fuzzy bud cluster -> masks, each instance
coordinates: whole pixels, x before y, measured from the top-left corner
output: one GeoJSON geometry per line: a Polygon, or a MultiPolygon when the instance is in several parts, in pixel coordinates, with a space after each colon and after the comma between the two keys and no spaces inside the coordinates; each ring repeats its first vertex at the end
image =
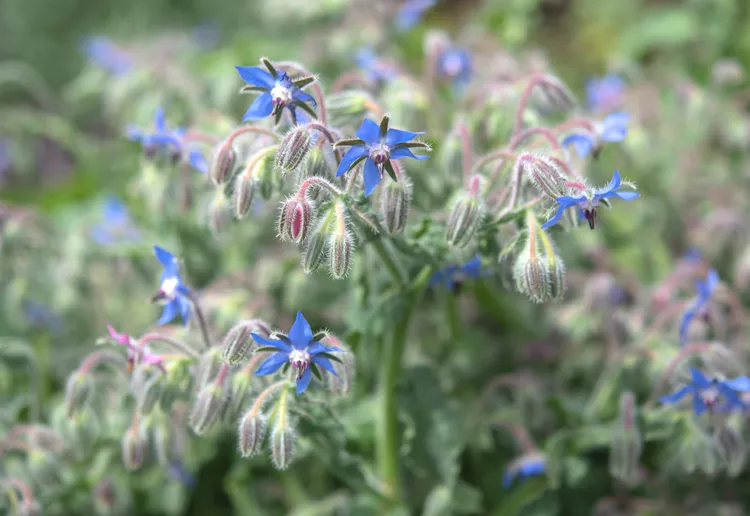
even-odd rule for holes
{"type": "Polygon", "coordinates": [[[297,125],[284,136],[275,155],[274,167],[283,174],[287,174],[295,171],[302,166],[313,144],[313,140],[311,132],[306,125],[297,125]]]}

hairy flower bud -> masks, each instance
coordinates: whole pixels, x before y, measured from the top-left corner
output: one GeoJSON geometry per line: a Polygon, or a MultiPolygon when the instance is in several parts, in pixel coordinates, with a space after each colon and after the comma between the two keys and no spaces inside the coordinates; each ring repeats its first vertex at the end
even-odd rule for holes
{"type": "Polygon", "coordinates": [[[222,185],[231,177],[236,163],[237,155],[230,143],[224,142],[217,148],[212,157],[209,167],[209,177],[215,185],[222,185]]]}
{"type": "Polygon", "coordinates": [[[209,206],[208,215],[208,226],[212,233],[218,234],[225,230],[231,222],[231,212],[228,205],[227,200],[222,193],[217,192],[209,206]]]}
{"type": "Polygon", "coordinates": [[[575,97],[561,79],[553,75],[545,75],[538,81],[533,93],[533,98],[542,110],[559,111],[568,110],[575,106],[575,97]]]}
{"type": "Polygon", "coordinates": [[[285,174],[295,171],[303,162],[312,146],[312,135],[307,125],[297,125],[288,132],[282,140],[276,153],[274,164],[275,168],[285,174]]]}
{"type": "Polygon", "coordinates": [[[515,167],[520,168],[520,172],[524,177],[528,177],[537,190],[549,199],[553,200],[565,195],[565,179],[561,173],[558,165],[546,156],[535,156],[529,153],[522,153],[516,162],[515,167]]]}
{"type": "Polygon", "coordinates": [[[313,219],[313,206],[304,195],[302,196],[295,196],[288,199],[283,203],[280,212],[278,225],[281,238],[292,242],[298,244],[304,241],[310,230],[313,219]]]}
{"type": "Polygon", "coordinates": [[[240,371],[232,377],[230,384],[230,393],[228,402],[226,403],[222,418],[226,423],[235,422],[238,415],[244,407],[251,393],[252,373],[247,371],[240,371]]]}
{"type": "Polygon", "coordinates": [[[171,427],[168,422],[160,418],[161,420],[154,424],[152,434],[153,438],[152,440],[154,453],[158,462],[163,466],[168,466],[171,462],[173,457],[172,448],[172,436],[171,427]]]}
{"type": "Polygon", "coordinates": [[[202,389],[211,382],[216,377],[223,362],[222,349],[218,347],[212,347],[202,355],[199,361],[197,374],[198,382],[198,388],[202,389]]]}
{"type": "Polygon", "coordinates": [[[312,229],[306,241],[306,246],[302,256],[302,267],[305,274],[309,274],[318,269],[322,263],[326,256],[328,231],[333,215],[331,211],[320,218],[320,220],[312,229]]]}
{"type": "Polygon", "coordinates": [[[240,421],[238,431],[238,439],[240,452],[243,457],[251,457],[259,451],[265,438],[267,427],[265,419],[254,411],[250,410],[244,415],[240,421]]]}
{"type": "Polygon", "coordinates": [[[450,245],[458,248],[462,248],[468,245],[473,239],[482,219],[484,209],[480,200],[476,197],[464,194],[457,201],[454,205],[448,217],[446,228],[446,240],[450,245]]]}
{"type": "Polygon", "coordinates": [[[694,418],[690,418],[682,421],[686,428],[684,433],[679,443],[679,451],[677,455],[685,472],[691,474],[697,470],[703,472],[708,475],[714,475],[720,470],[720,457],[717,451],[717,446],[715,440],[704,431],[694,418]]]}
{"type": "Polygon", "coordinates": [[[252,175],[246,172],[244,172],[236,177],[234,184],[234,188],[232,194],[232,202],[234,214],[236,218],[241,219],[246,216],[250,209],[256,192],[258,188],[258,183],[252,175]]]}
{"type": "Polygon", "coordinates": [[[701,357],[710,376],[715,377],[724,377],[731,378],[743,375],[744,371],[744,359],[736,352],[720,342],[712,342],[709,346],[707,350],[701,353],[701,357]]]}
{"type": "Polygon", "coordinates": [[[164,375],[159,374],[151,377],[145,384],[142,389],[138,394],[138,410],[144,415],[149,414],[159,403],[165,390],[166,381],[164,375]]]}
{"type": "Polygon", "coordinates": [[[124,434],[122,441],[122,461],[127,470],[133,471],[137,470],[143,465],[147,451],[148,445],[148,438],[140,428],[139,425],[131,425],[124,434]]]}
{"type": "Polygon", "coordinates": [[[390,234],[399,234],[404,230],[411,199],[411,186],[407,178],[402,175],[401,181],[394,181],[389,178],[385,180],[385,184],[380,197],[382,213],[385,227],[390,234]]]}
{"type": "Polygon", "coordinates": [[[231,328],[225,337],[222,347],[223,349],[223,361],[231,366],[237,364],[245,359],[254,342],[251,336],[251,332],[263,335],[268,335],[271,331],[270,327],[264,321],[253,319],[251,320],[241,321],[231,328]]]}
{"type": "Polygon", "coordinates": [[[609,468],[610,474],[629,488],[640,482],[639,461],[642,449],[642,439],[636,423],[636,405],[633,393],[627,391],[621,395],[619,417],[611,444],[609,468]]]}
{"type": "Polygon", "coordinates": [[[202,389],[199,394],[189,418],[189,427],[198,435],[204,435],[214,424],[218,420],[220,415],[227,400],[223,386],[217,383],[211,383],[202,389]]]}
{"type": "Polygon", "coordinates": [[[742,435],[731,425],[728,420],[718,425],[714,437],[719,455],[724,461],[726,465],[726,471],[730,477],[735,477],[741,473],[744,468],[748,452],[748,448],[742,435]]]}
{"type": "Polygon", "coordinates": [[[66,413],[68,418],[72,417],[86,406],[91,394],[91,382],[85,373],[75,371],[68,379],[66,384],[65,399],[66,413]]]}
{"type": "MultiPolygon", "coordinates": [[[[534,245],[527,243],[525,249],[519,253],[514,266],[514,278],[517,290],[530,298],[533,302],[540,303],[547,301],[550,297],[550,275],[546,261],[539,254],[534,245]]],[[[532,242],[536,236],[532,235],[529,238],[532,242]]]]}
{"type": "Polygon", "coordinates": [[[278,426],[273,429],[271,436],[271,448],[273,464],[278,469],[283,470],[288,468],[293,459],[295,440],[295,434],[291,427],[287,426],[278,426]]]}
{"type": "Polygon", "coordinates": [[[32,447],[27,451],[27,463],[31,474],[36,484],[43,486],[53,485],[59,481],[61,464],[51,453],[40,448],[32,447]]]}
{"type": "Polygon", "coordinates": [[[349,271],[354,244],[353,238],[349,232],[346,231],[342,233],[336,233],[330,236],[328,243],[328,248],[329,264],[331,276],[335,279],[343,279],[349,271]]]}
{"type": "Polygon", "coordinates": [[[328,347],[335,346],[345,351],[336,355],[342,362],[332,361],[331,362],[338,376],[326,372],[325,377],[327,386],[330,392],[340,396],[347,396],[352,392],[356,370],[356,362],[354,354],[351,352],[351,348],[336,337],[332,335],[328,335],[320,341],[328,347]]]}
{"type": "Polygon", "coordinates": [[[191,363],[182,359],[171,363],[168,367],[164,383],[164,387],[160,399],[160,406],[163,411],[168,414],[172,412],[172,405],[178,398],[183,397],[190,392],[194,382],[194,378],[191,369],[191,363]]]}

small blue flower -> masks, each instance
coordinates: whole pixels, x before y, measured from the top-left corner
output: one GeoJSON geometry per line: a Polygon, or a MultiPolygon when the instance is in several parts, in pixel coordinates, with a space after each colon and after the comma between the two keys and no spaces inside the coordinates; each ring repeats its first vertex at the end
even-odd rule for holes
{"type": "Polygon", "coordinates": [[[622,100],[625,90],[625,84],[622,78],[616,74],[608,74],[603,77],[590,79],[585,85],[587,102],[589,109],[593,111],[609,111],[618,107],[622,100]]]}
{"type": "Polygon", "coordinates": [[[0,177],[11,167],[12,163],[12,157],[11,144],[10,139],[0,138],[0,177]]]}
{"type": "Polygon", "coordinates": [[[619,142],[624,140],[627,134],[627,124],[631,116],[626,113],[612,113],[605,118],[601,123],[596,126],[596,134],[593,135],[585,133],[574,133],[565,137],[561,143],[565,147],[573,144],[578,155],[582,158],[586,157],[592,150],[595,156],[598,152],[602,142],[619,142]]]}
{"type": "Polygon", "coordinates": [[[434,273],[429,280],[429,285],[432,286],[442,283],[450,290],[454,290],[458,283],[467,278],[479,278],[483,274],[480,256],[477,255],[463,265],[451,265],[434,273]]]}
{"type": "MultiPolygon", "coordinates": [[[[175,161],[184,159],[187,148],[185,137],[187,130],[183,128],[170,129],[166,123],[163,108],[157,108],[155,115],[153,132],[142,131],[133,125],[128,126],[127,131],[128,137],[132,140],[141,143],[147,154],[152,154],[160,152],[170,155],[175,161]]],[[[199,150],[191,148],[187,154],[187,162],[194,168],[205,175],[208,170],[208,163],[199,150]]]]}
{"type": "Polygon", "coordinates": [[[641,195],[636,192],[618,192],[622,182],[618,171],[616,169],[609,184],[603,188],[599,189],[592,189],[577,197],[563,196],[556,199],[558,206],[556,213],[541,228],[546,229],[558,223],[562,217],[565,209],[575,206],[579,209],[579,217],[584,218],[588,221],[590,227],[593,231],[595,225],[596,209],[600,201],[614,196],[626,201],[633,200],[641,195]]]}
{"type": "Polygon", "coordinates": [[[261,376],[269,375],[275,373],[285,364],[290,364],[296,371],[296,383],[298,395],[305,391],[312,378],[310,364],[320,367],[334,375],[338,376],[327,354],[344,351],[337,347],[327,347],[320,342],[313,340],[313,334],[310,326],[302,314],[298,312],[296,320],[287,336],[282,336],[278,339],[268,339],[253,333],[252,337],[258,344],[279,349],[260,365],[255,374],[261,376]]]}
{"type": "Polygon", "coordinates": [[[62,317],[48,308],[36,301],[25,297],[22,302],[22,309],[30,324],[36,326],[44,327],[48,329],[53,333],[62,333],[64,330],[64,321],[62,317]]]}
{"type": "Polygon", "coordinates": [[[311,103],[314,109],[317,105],[315,99],[300,88],[313,82],[315,78],[304,78],[293,81],[285,72],[279,72],[274,69],[270,62],[263,60],[268,71],[256,66],[252,67],[235,66],[240,76],[249,86],[244,89],[250,91],[261,92],[244,115],[243,122],[262,119],[272,115],[276,116],[278,122],[285,107],[289,110],[295,123],[297,122],[296,108],[300,108],[314,116],[314,111],[306,103],[311,103]]]}
{"type": "Polygon", "coordinates": [[[403,5],[397,14],[395,20],[395,25],[398,30],[405,31],[412,28],[418,24],[422,17],[425,11],[434,6],[437,2],[437,0],[407,0],[403,5]]]}
{"type": "Polygon", "coordinates": [[[355,59],[356,64],[364,71],[370,81],[378,83],[381,82],[386,82],[398,76],[398,71],[396,67],[374,53],[373,49],[367,48],[363,48],[358,53],[355,59]]]}
{"type": "Polygon", "coordinates": [[[103,206],[103,222],[96,224],[91,230],[90,234],[94,241],[101,245],[108,245],[118,243],[136,242],[140,240],[140,234],[133,224],[126,206],[121,200],[113,196],[109,196],[106,200],[103,206]]]}
{"type": "Polygon", "coordinates": [[[721,381],[707,378],[699,369],[690,368],[691,382],[673,393],[660,397],[660,402],[664,404],[675,404],[689,394],[693,395],[692,408],[695,414],[699,416],[709,410],[720,410],[724,411],[744,406],[736,392],[746,392],[750,390],[750,379],[743,377],[733,380],[721,381]],[[721,408],[716,405],[723,399],[727,403],[721,408]]]}
{"type": "Polygon", "coordinates": [[[167,467],[167,472],[170,477],[184,486],[189,489],[193,489],[196,485],[196,479],[184,466],[180,460],[172,460],[167,467]]]}
{"type": "Polygon", "coordinates": [[[121,75],[128,72],[134,68],[132,59],[127,53],[108,38],[101,36],[91,36],[83,39],[82,48],[84,52],[92,62],[101,67],[106,69],[116,75],[121,75]]]}
{"type": "Polygon", "coordinates": [[[365,159],[364,174],[365,197],[369,196],[382,180],[384,167],[393,176],[391,160],[408,157],[419,160],[429,159],[427,155],[414,155],[409,147],[430,148],[425,144],[418,142],[408,143],[423,132],[412,132],[395,129],[388,129],[388,121],[385,117],[380,125],[369,119],[365,119],[355,135],[358,139],[337,142],[337,146],[352,145],[343,157],[337,171],[337,177],[344,174],[365,159]]]}
{"type": "Polygon", "coordinates": [[[162,300],[168,301],[164,306],[163,312],[158,322],[160,324],[167,324],[180,315],[185,325],[188,322],[190,313],[190,302],[188,296],[190,289],[183,284],[179,271],[179,265],[175,257],[169,252],[158,246],[154,246],[154,252],[156,257],[160,262],[164,268],[160,281],[160,287],[157,293],[152,298],[152,302],[162,300]]]}
{"type": "Polygon", "coordinates": [[[473,73],[472,58],[471,52],[467,49],[455,47],[450,47],[443,50],[437,57],[437,71],[440,76],[448,78],[452,80],[455,89],[460,92],[463,91],[470,81],[473,73]]]}
{"type": "Polygon", "coordinates": [[[695,285],[697,296],[695,300],[685,312],[682,317],[679,329],[680,341],[681,346],[685,344],[687,340],[689,327],[691,323],[696,316],[707,316],[708,312],[708,304],[714,292],[720,281],[717,271],[713,269],[710,269],[705,280],[696,280],[695,285]]]}
{"type": "Polygon", "coordinates": [[[539,453],[530,453],[519,458],[511,463],[506,469],[503,475],[503,488],[507,489],[512,485],[516,478],[523,480],[529,477],[545,475],[546,469],[546,464],[544,456],[539,453]]]}

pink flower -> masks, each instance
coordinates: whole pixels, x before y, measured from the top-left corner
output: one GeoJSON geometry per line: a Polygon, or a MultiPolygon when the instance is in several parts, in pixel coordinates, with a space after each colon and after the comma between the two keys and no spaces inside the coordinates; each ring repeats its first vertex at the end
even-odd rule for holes
{"type": "Polygon", "coordinates": [[[164,361],[164,357],[150,352],[134,344],[133,343],[133,339],[126,333],[119,334],[110,324],[107,324],[108,331],[113,339],[119,344],[126,346],[128,359],[128,371],[130,372],[139,358],[146,363],[160,366],[163,370],[163,368],[160,364],[164,361]]]}

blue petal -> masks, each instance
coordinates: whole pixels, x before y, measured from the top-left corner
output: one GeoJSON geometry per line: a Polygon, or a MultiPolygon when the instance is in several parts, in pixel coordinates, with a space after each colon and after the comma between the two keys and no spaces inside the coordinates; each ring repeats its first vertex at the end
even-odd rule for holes
{"type": "Polygon", "coordinates": [[[288,337],[294,346],[298,349],[304,349],[313,341],[313,334],[310,325],[299,310],[295,322],[290,330],[288,337]]]}
{"type": "Polygon", "coordinates": [[[158,246],[154,246],[154,252],[156,257],[162,264],[166,268],[174,265],[176,262],[175,256],[164,249],[158,246]]]}
{"type": "Polygon", "coordinates": [[[112,196],[108,196],[103,206],[104,218],[108,223],[117,224],[123,224],[128,222],[129,218],[129,213],[124,203],[116,197],[112,196]]]}
{"type": "Polygon", "coordinates": [[[466,263],[460,268],[462,272],[470,276],[476,276],[480,275],[481,271],[481,259],[479,255],[477,255],[466,263]]]}
{"type": "Polygon", "coordinates": [[[554,225],[561,219],[565,210],[566,209],[578,203],[579,203],[585,199],[583,196],[576,198],[571,197],[567,196],[562,196],[556,199],[559,205],[557,210],[553,217],[547,221],[542,225],[541,229],[545,230],[554,225]]]}
{"type": "Polygon", "coordinates": [[[290,352],[292,348],[288,343],[282,340],[276,339],[267,339],[257,334],[251,333],[252,338],[257,343],[264,346],[269,346],[277,348],[286,353],[290,352]]]}
{"type": "Polygon", "coordinates": [[[162,107],[157,107],[154,120],[155,132],[162,132],[166,131],[166,124],[164,111],[162,107]]]}
{"type": "Polygon", "coordinates": [[[517,470],[514,468],[507,468],[503,474],[502,487],[506,489],[510,487],[513,483],[517,474],[517,470]]]}
{"type": "Polygon", "coordinates": [[[287,354],[283,352],[277,352],[268,357],[255,372],[254,374],[258,376],[263,376],[272,374],[278,371],[289,359],[287,354]]]}
{"type": "Polygon", "coordinates": [[[634,199],[640,197],[640,193],[631,191],[625,192],[612,192],[603,196],[599,198],[610,197],[617,197],[623,200],[629,201],[634,199]]]}
{"type": "Polygon", "coordinates": [[[369,197],[369,196],[379,184],[381,182],[382,178],[378,167],[372,159],[368,159],[365,161],[364,172],[364,177],[365,197],[369,197]]]}
{"type": "Polygon", "coordinates": [[[718,273],[715,269],[710,269],[707,274],[705,284],[705,290],[706,298],[710,298],[720,281],[718,273]]]}
{"type": "Polygon", "coordinates": [[[319,356],[312,356],[311,362],[322,367],[324,369],[338,377],[338,375],[330,361],[327,357],[319,356]]]}
{"type": "Polygon", "coordinates": [[[296,381],[297,391],[297,395],[299,395],[306,390],[310,383],[312,378],[312,373],[310,368],[308,367],[305,371],[300,379],[296,381]]]}
{"type": "Polygon", "coordinates": [[[308,352],[313,355],[321,353],[338,352],[343,352],[343,349],[339,348],[335,346],[327,347],[320,342],[313,342],[308,348],[308,352]]]}
{"type": "Polygon", "coordinates": [[[197,170],[203,174],[206,174],[208,171],[208,163],[200,151],[196,150],[192,150],[189,157],[189,162],[192,167],[197,170]]]}
{"type": "Polygon", "coordinates": [[[720,383],[734,391],[741,392],[750,392],[750,379],[746,376],[741,376],[735,379],[727,380],[720,383]]]}
{"type": "Polygon", "coordinates": [[[692,402],[692,407],[695,415],[699,416],[704,413],[707,409],[705,402],[698,396],[694,396],[692,402]]]}
{"type": "Polygon", "coordinates": [[[307,102],[311,103],[313,107],[317,107],[317,103],[313,96],[305,92],[298,88],[295,88],[291,96],[296,100],[300,102],[307,102]]]}
{"type": "Polygon", "coordinates": [[[405,143],[413,140],[416,136],[424,134],[424,132],[411,132],[402,130],[394,129],[388,129],[384,139],[384,143],[390,147],[393,147],[399,144],[405,143]]]}
{"type": "Polygon", "coordinates": [[[158,324],[162,325],[170,323],[178,314],[179,306],[176,298],[165,305],[161,316],[158,322],[158,324]]]}
{"type": "Polygon", "coordinates": [[[273,109],[273,99],[270,93],[266,92],[257,97],[251,105],[243,117],[243,122],[262,119],[268,117],[271,113],[273,109]]]}
{"type": "Polygon", "coordinates": [[[143,145],[151,145],[172,146],[177,149],[182,148],[182,140],[177,133],[171,132],[162,132],[160,133],[155,133],[142,140],[143,145]]]}
{"type": "Polygon", "coordinates": [[[380,143],[381,138],[380,135],[380,125],[369,119],[365,119],[359,129],[355,132],[355,136],[365,142],[369,147],[380,143]]]}
{"type": "Polygon", "coordinates": [[[133,141],[139,142],[142,140],[144,133],[134,124],[129,124],[126,128],[126,133],[129,139],[133,141]]]}
{"type": "Polygon", "coordinates": [[[561,144],[565,147],[572,143],[574,146],[578,155],[582,158],[586,157],[590,152],[594,145],[594,139],[587,135],[577,133],[569,135],[562,140],[561,144]]]}
{"type": "Polygon", "coordinates": [[[182,296],[178,296],[175,301],[177,302],[178,308],[183,320],[183,324],[187,325],[189,319],[191,306],[189,301],[186,297],[182,296]]]}
{"type": "Polygon", "coordinates": [[[618,170],[615,170],[612,178],[608,184],[604,187],[596,190],[596,194],[603,195],[611,192],[617,189],[621,186],[621,178],[618,170]]]}
{"type": "Polygon", "coordinates": [[[713,382],[704,375],[700,370],[695,368],[691,368],[690,371],[692,380],[691,381],[692,388],[703,389],[707,388],[711,386],[713,382]]]}
{"type": "Polygon", "coordinates": [[[337,169],[336,178],[346,173],[357,159],[367,155],[369,151],[365,145],[354,145],[345,153],[337,169]]]}
{"type": "Polygon", "coordinates": [[[664,404],[672,404],[678,402],[694,389],[689,386],[685,386],[671,394],[660,397],[659,401],[664,404]]]}
{"type": "Polygon", "coordinates": [[[687,333],[690,325],[692,321],[695,316],[697,310],[697,306],[693,305],[683,314],[679,327],[680,345],[684,345],[687,339],[687,333]]]}
{"type": "Polygon", "coordinates": [[[397,159],[407,157],[419,160],[425,160],[429,158],[429,155],[414,155],[410,149],[406,147],[397,147],[391,151],[390,156],[391,159],[397,159]]]}
{"type": "Polygon", "coordinates": [[[269,90],[273,88],[277,80],[267,71],[257,66],[249,67],[235,66],[241,78],[247,83],[256,86],[266,88],[269,90]]]}
{"type": "Polygon", "coordinates": [[[545,462],[541,460],[534,460],[522,464],[519,468],[520,475],[524,478],[531,476],[542,475],[545,471],[545,462]]]}

